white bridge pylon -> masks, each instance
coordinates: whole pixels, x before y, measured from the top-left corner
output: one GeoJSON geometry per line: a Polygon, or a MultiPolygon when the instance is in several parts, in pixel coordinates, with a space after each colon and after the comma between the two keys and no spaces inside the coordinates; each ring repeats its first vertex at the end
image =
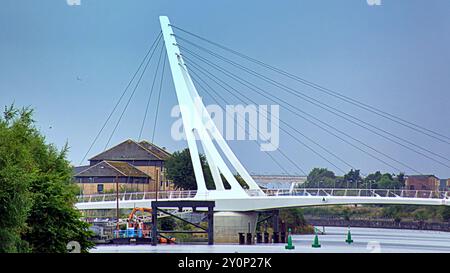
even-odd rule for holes
{"type": "Polygon", "coordinates": [[[265,195],[244,167],[230,148],[215,125],[195,87],[184,62],[169,20],[167,16],[160,16],[160,22],[166,50],[182,118],[184,128],[184,132],[187,140],[193,167],[197,184],[197,190],[196,199],[239,198],[248,197],[247,193],[237,180],[224,159],[233,167],[246,183],[253,194],[263,196],[265,195]],[[199,150],[197,144],[197,139],[201,144],[205,155],[215,184],[215,190],[207,190],[199,155],[199,150]],[[225,189],[221,174],[231,186],[231,189],[225,189]],[[217,147],[223,152],[224,158],[221,155],[217,147]]]}

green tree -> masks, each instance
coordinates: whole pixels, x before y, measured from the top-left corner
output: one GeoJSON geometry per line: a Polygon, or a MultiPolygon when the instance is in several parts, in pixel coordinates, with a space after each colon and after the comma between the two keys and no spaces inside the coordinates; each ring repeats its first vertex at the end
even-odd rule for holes
{"type": "Polygon", "coordinates": [[[348,187],[361,187],[362,185],[362,179],[360,175],[360,170],[355,170],[351,169],[348,173],[344,175],[344,177],[343,181],[345,185],[346,188],[347,186],[346,184],[348,183],[348,187]]]}
{"type": "Polygon", "coordinates": [[[300,208],[287,208],[289,209],[284,209],[280,210],[280,218],[284,220],[287,228],[291,228],[294,233],[298,232],[300,230],[305,226],[307,225],[307,223],[300,208]]]}
{"type": "Polygon", "coordinates": [[[315,168],[308,174],[307,179],[305,183],[305,187],[334,187],[335,181],[336,183],[336,178],[335,173],[325,168],[315,168]]]}
{"type": "Polygon", "coordinates": [[[28,127],[31,122],[29,113],[24,110],[20,111],[11,107],[5,108],[4,117],[0,119],[0,224],[0,252],[23,252],[28,251],[27,243],[22,240],[21,236],[26,228],[26,221],[32,202],[28,189],[36,174],[34,163],[31,159],[30,150],[27,145],[30,139],[36,133],[28,127]]]}
{"type": "Polygon", "coordinates": [[[404,176],[401,172],[398,176],[394,176],[388,173],[384,173],[376,183],[377,187],[377,188],[386,189],[399,189],[403,187],[404,185],[404,176]]]}
{"type": "Polygon", "coordinates": [[[383,174],[379,181],[377,183],[378,188],[385,189],[393,188],[395,184],[394,180],[390,174],[386,173],[384,174],[383,174]]]}
{"type": "Polygon", "coordinates": [[[450,222],[450,207],[448,206],[442,206],[440,209],[439,213],[441,214],[443,221],[448,222],[450,222]]]}
{"type": "MultiPolygon", "coordinates": [[[[197,186],[193,167],[188,147],[181,151],[174,152],[171,157],[167,160],[165,164],[166,170],[166,177],[172,181],[177,189],[192,190],[196,190],[197,186]]],[[[215,189],[215,185],[206,157],[202,154],[200,154],[200,159],[207,188],[210,189],[215,189]]],[[[240,175],[236,174],[234,176],[239,184],[245,189],[249,188],[247,184],[240,175]]],[[[225,177],[221,174],[222,181],[225,189],[230,189],[231,187],[225,177]]]]}
{"type": "Polygon", "coordinates": [[[29,228],[24,237],[35,252],[58,253],[67,251],[66,247],[68,242],[73,241],[80,243],[82,252],[86,250],[94,245],[87,239],[92,235],[86,222],[80,221],[81,213],[73,207],[76,202],[77,186],[71,182],[72,176],[72,169],[68,162],[65,158],[68,150],[67,145],[59,152],[53,145],[45,145],[43,141],[36,141],[33,152],[39,171],[39,175],[31,184],[31,190],[34,202],[29,216],[27,222],[29,228]]]}
{"type": "Polygon", "coordinates": [[[396,176],[396,179],[398,183],[399,188],[401,188],[405,186],[405,180],[406,182],[405,174],[401,172],[396,176]]]}
{"type": "MultiPolygon", "coordinates": [[[[234,175],[234,176],[239,184],[243,187],[241,188],[248,189],[249,189],[249,186],[248,185],[244,180],[239,174],[238,174],[234,175]]],[[[222,179],[224,180],[225,178],[223,177],[222,179]]]]}
{"type": "MultiPolygon", "coordinates": [[[[190,155],[189,148],[183,149],[185,150],[174,152],[172,155],[165,163],[166,173],[166,177],[172,181],[177,189],[192,190],[196,190],[197,186],[193,167],[190,155]]],[[[200,159],[207,188],[212,189],[215,187],[206,159],[204,155],[200,155],[200,159]]]]}
{"type": "Polygon", "coordinates": [[[4,117],[0,122],[0,182],[1,209],[7,208],[6,214],[2,213],[0,236],[6,236],[6,244],[1,243],[1,252],[67,252],[67,242],[76,241],[81,245],[81,251],[85,252],[94,244],[87,240],[91,235],[88,224],[80,220],[82,214],[73,207],[76,201],[77,187],[72,182],[72,170],[66,158],[67,146],[59,151],[52,145],[45,144],[45,139],[35,127],[32,118],[33,110],[26,108],[18,110],[11,106],[4,112],[4,117]],[[17,204],[23,204],[25,200],[30,202],[18,208],[17,204]],[[3,214],[7,216],[14,219],[4,219],[3,214]],[[10,220],[12,221],[3,223],[3,220],[10,220]],[[13,201],[8,204],[4,201],[13,201]]]}
{"type": "Polygon", "coordinates": [[[404,173],[399,173],[398,175],[394,175],[387,173],[382,174],[379,170],[377,172],[367,175],[365,179],[364,180],[364,184],[362,187],[367,188],[365,187],[370,187],[374,189],[378,188],[383,189],[399,189],[403,187],[404,187],[405,181],[405,177],[404,173]]]}
{"type": "Polygon", "coordinates": [[[175,230],[177,224],[174,218],[172,217],[164,217],[159,220],[158,219],[159,228],[162,230],[168,231],[169,230],[175,230]]]}
{"type": "Polygon", "coordinates": [[[370,188],[374,189],[378,188],[378,183],[380,180],[382,176],[381,172],[379,171],[376,172],[368,175],[367,175],[363,181],[363,183],[362,187],[365,188],[370,188]]]}

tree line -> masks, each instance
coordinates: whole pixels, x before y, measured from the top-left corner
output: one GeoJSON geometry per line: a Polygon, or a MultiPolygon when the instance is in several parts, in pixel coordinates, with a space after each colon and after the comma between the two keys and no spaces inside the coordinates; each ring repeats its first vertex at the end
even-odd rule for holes
{"type": "Polygon", "coordinates": [[[305,183],[300,187],[321,188],[349,188],[372,189],[402,189],[405,185],[405,174],[403,173],[396,174],[386,173],[382,173],[379,171],[369,174],[363,178],[360,173],[360,170],[355,170],[351,169],[350,171],[342,176],[336,176],[334,172],[324,168],[314,168],[308,175],[305,183]]]}

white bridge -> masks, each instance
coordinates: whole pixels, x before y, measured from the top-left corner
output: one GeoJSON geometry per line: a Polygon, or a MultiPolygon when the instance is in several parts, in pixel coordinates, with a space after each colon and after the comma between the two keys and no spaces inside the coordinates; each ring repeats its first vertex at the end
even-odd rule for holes
{"type": "MultiPolygon", "coordinates": [[[[354,189],[293,189],[285,191],[273,190],[262,190],[250,175],[227,144],[212,120],[189,74],[171,25],[167,17],[161,15],[160,22],[166,50],[178,101],[182,115],[183,123],[197,184],[197,191],[186,191],[158,192],[158,200],[212,200],[216,202],[214,210],[221,211],[246,212],[305,206],[355,204],[397,204],[420,205],[450,205],[448,192],[406,190],[354,189]],[[200,161],[198,143],[200,143],[209,165],[215,186],[215,190],[207,190],[200,161]],[[247,185],[249,189],[244,189],[235,178],[234,173],[239,174],[247,185]],[[226,179],[231,188],[225,189],[221,175],[226,179]]],[[[101,209],[115,209],[117,204],[117,194],[104,194],[102,195],[81,196],[76,206],[80,210],[101,209]]],[[[157,199],[154,193],[119,193],[119,208],[151,207],[151,202],[157,199]]]]}
{"type": "MultiPolygon", "coordinates": [[[[212,200],[216,201],[215,211],[254,211],[293,207],[325,205],[364,204],[392,204],[415,205],[450,205],[449,192],[436,191],[416,190],[364,189],[344,189],[340,188],[332,189],[325,188],[321,189],[307,188],[302,189],[286,190],[263,190],[264,196],[253,196],[251,191],[247,191],[249,196],[244,198],[217,198],[212,199],[205,195],[201,195],[196,191],[178,191],[158,192],[158,201],[183,200],[212,200]]],[[[98,194],[96,195],[87,195],[79,197],[79,203],[76,205],[78,209],[86,210],[95,209],[115,209],[117,202],[117,194],[98,194]]],[[[118,197],[121,208],[147,207],[151,207],[151,202],[156,200],[156,192],[134,192],[132,193],[120,193],[118,197]]]]}

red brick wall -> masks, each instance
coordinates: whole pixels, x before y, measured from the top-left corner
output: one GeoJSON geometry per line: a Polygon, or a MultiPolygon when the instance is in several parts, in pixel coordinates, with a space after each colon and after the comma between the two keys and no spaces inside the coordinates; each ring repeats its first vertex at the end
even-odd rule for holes
{"type": "Polygon", "coordinates": [[[435,191],[439,190],[439,179],[438,179],[434,177],[423,178],[417,177],[408,177],[405,184],[407,189],[410,190],[431,190],[435,191]]]}

